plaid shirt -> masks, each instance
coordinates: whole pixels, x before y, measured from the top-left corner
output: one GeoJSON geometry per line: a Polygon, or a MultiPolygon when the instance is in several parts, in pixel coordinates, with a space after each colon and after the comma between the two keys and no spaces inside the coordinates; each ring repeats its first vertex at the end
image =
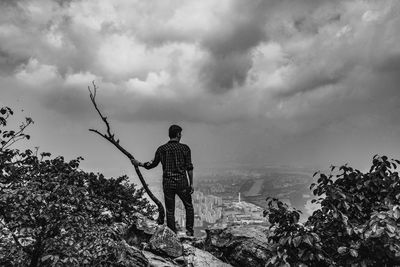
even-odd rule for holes
{"type": "Polygon", "coordinates": [[[157,166],[161,161],[163,172],[163,181],[164,185],[169,185],[171,182],[177,185],[187,186],[187,179],[186,172],[194,169],[191,159],[191,151],[189,147],[185,144],[180,143],[176,141],[171,140],[158,148],[155,154],[154,161],[145,163],[144,166],[147,169],[151,169],[157,166]]]}

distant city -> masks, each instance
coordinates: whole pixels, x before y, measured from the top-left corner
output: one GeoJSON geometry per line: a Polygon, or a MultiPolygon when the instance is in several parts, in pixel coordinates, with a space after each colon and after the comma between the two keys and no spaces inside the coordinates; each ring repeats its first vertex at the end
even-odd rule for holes
{"type": "MultiPolygon", "coordinates": [[[[301,219],[304,220],[314,211],[315,205],[311,204],[312,194],[309,187],[313,180],[312,177],[314,170],[305,168],[278,167],[268,166],[259,168],[241,167],[227,169],[214,171],[210,170],[205,174],[200,174],[196,173],[195,186],[195,191],[192,195],[195,212],[195,231],[204,233],[204,229],[213,226],[222,226],[245,224],[257,224],[268,225],[267,221],[263,216],[263,211],[266,206],[266,197],[275,197],[288,204],[289,206],[294,207],[302,211],[302,215],[301,219]]],[[[178,227],[185,227],[185,211],[182,203],[177,196],[176,201],[176,210],[175,214],[178,227]]],[[[162,193],[158,192],[162,198],[162,193]]]]}

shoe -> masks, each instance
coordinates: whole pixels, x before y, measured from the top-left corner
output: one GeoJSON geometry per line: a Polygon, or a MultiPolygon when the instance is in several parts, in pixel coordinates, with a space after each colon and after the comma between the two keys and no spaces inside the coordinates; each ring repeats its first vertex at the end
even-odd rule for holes
{"type": "Polygon", "coordinates": [[[186,231],[186,235],[192,237],[194,236],[194,232],[190,231],[186,231]]]}

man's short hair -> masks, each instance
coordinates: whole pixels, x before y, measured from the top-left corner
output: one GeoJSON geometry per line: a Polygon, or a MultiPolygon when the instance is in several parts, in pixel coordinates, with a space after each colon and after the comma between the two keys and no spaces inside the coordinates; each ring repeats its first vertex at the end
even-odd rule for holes
{"type": "Polygon", "coordinates": [[[176,125],[171,125],[169,128],[169,138],[176,138],[179,132],[180,133],[182,132],[182,128],[180,126],[176,125]]]}

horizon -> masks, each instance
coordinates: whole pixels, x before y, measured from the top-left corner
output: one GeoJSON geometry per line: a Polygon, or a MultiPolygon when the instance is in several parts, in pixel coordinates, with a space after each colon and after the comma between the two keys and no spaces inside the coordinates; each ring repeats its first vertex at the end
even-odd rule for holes
{"type": "MultiPolygon", "coordinates": [[[[400,2],[391,0],[377,1],[318,1],[312,0],[243,2],[238,0],[214,1],[170,1],[159,3],[148,1],[105,0],[96,2],[86,0],[52,1],[27,0],[23,1],[0,1],[0,106],[8,106],[15,111],[15,123],[22,121],[23,117],[32,117],[35,122],[27,131],[32,139],[21,145],[31,148],[38,146],[41,150],[70,159],[83,156],[81,168],[115,177],[125,174],[138,184],[138,179],[128,159],[107,142],[87,129],[94,128],[103,131],[105,126],[91,104],[87,88],[94,80],[98,87],[97,102],[123,147],[141,161],[151,161],[158,146],[168,141],[168,125],[177,124],[183,127],[182,141],[191,147],[196,177],[210,168],[221,169],[231,166],[250,166],[256,168],[281,165],[326,170],[332,165],[348,164],[363,171],[368,169],[375,153],[400,160],[400,92],[398,88],[400,81],[400,2]]],[[[145,178],[157,179],[161,172],[159,166],[157,171],[145,172],[145,178]]]]}

